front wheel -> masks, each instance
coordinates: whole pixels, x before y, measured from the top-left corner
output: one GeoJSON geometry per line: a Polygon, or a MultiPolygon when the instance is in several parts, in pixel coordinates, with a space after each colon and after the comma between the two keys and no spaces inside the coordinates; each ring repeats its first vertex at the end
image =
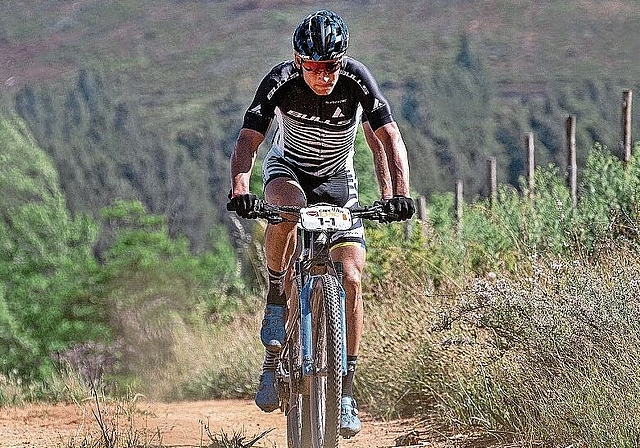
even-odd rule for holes
{"type": "Polygon", "coordinates": [[[343,344],[343,337],[341,317],[341,287],[338,280],[335,276],[326,274],[321,277],[321,284],[314,288],[312,293],[313,319],[312,338],[314,363],[314,373],[311,378],[310,387],[310,404],[311,436],[313,448],[338,448],[341,403],[343,344]]]}

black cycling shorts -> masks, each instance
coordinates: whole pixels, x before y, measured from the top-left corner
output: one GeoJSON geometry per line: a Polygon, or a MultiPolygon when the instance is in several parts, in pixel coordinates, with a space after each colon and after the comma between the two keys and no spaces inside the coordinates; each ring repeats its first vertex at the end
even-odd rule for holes
{"type": "MultiPolygon", "coordinates": [[[[318,177],[310,175],[298,169],[274,151],[269,151],[263,162],[263,187],[275,178],[284,177],[295,181],[305,194],[308,205],[323,203],[344,207],[352,207],[358,205],[357,179],[353,170],[343,170],[326,177],[318,177]]],[[[354,245],[364,248],[365,244],[364,229],[362,220],[357,218],[350,230],[337,232],[331,237],[331,248],[354,245]]]]}

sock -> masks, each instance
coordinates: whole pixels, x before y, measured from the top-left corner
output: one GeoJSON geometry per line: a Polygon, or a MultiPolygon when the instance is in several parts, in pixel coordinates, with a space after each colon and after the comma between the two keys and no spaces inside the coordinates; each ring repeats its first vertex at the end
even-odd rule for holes
{"type": "Polygon", "coordinates": [[[278,352],[267,349],[265,351],[265,357],[263,362],[263,366],[262,368],[263,372],[270,371],[274,372],[277,368],[279,363],[279,357],[278,359],[279,354],[278,352]]]}
{"type": "Polygon", "coordinates": [[[268,268],[269,285],[268,290],[266,303],[276,305],[286,305],[287,301],[284,289],[284,284],[285,272],[278,272],[268,268]]]}
{"type": "Polygon", "coordinates": [[[356,368],[357,360],[357,356],[351,356],[347,355],[347,375],[343,376],[342,387],[342,396],[344,397],[346,396],[353,397],[353,381],[356,368]]]}

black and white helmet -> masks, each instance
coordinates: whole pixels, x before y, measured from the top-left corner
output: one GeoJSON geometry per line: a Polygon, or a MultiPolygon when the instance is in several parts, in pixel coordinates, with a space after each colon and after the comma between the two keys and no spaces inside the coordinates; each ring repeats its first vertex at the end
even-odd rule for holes
{"type": "Polygon", "coordinates": [[[320,61],[331,60],[339,58],[344,55],[348,46],[349,34],[345,21],[334,12],[327,10],[319,10],[306,17],[297,27],[293,35],[293,47],[295,51],[303,60],[320,61]]]}

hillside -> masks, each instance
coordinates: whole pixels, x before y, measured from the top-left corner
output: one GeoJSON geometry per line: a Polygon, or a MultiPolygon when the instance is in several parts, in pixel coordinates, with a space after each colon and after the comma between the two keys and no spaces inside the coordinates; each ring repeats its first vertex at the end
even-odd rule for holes
{"type": "MultiPolygon", "coordinates": [[[[3,3],[0,7],[0,71],[3,110],[19,109],[40,142],[55,159],[72,210],[95,210],[119,195],[139,197],[152,211],[166,214],[173,232],[186,232],[197,247],[201,247],[212,222],[220,219],[214,210],[223,208],[228,157],[245,109],[259,80],[274,63],[291,56],[290,33],[301,18],[316,7],[316,2],[168,0],[153,2],[127,0],[31,1],[3,3]],[[88,105],[83,127],[69,117],[78,115],[71,97],[82,97],[81,86],[88,76],[106,107],[96,118],[88,105]],[[124,110],[133,140],[121,141],[116,125],[91,129],[109,143],[87,145],[87,127],[108,116],[121,117],[124,110]],[[65,140],[52,141],[52,136],[71,130],[76,142],[72,151],[65,140]],[[174,172],[180,177],[168,187],[165,172],[174,172]],[[131,151],[129,164],[114,152],[131,151]],[[195,184],[205,188],[193,198],[189,198],[195,184]],[[111,192],[95,192],[105,182],[111,192]]],[[[533,3],[522,0],[400,2],[355,0],[323,4],[340,12],[348,21],[352,35],[350,53],[370,66],[391,101],[409,146],[416,194],[452,189],[455,178],[463,178],[469,198],[484,191],[483,176],[477,176],[487,157],[498,157],[500,181],[516,184],[524,172],[522,133],[532,131],[536,134],[539,164],[564,163],[562,118],[568,113],[578,114],[580,162],[595,140],[615,149],[619,138],[619,113],[622,88],[637,88],[640,77],[640,38],[636,30],[640,7],[635,0],[595,1],[580,0],[533,3]]]]}
{"type": "MultiPolygon", "coordinates": [[[[157,87],[141,93],[157,93],[162,86],[169,92],[193,98],[209,89],[213,81],[224,80],[249,89],[264,71],[280,59],[290,57],[290,33],[301,18],[316,7],[316,1],[202,1],[168,0],[149,3],[129,0],[40,1],[28,0],[21,2],[5,2],[0,8],[3,82],[12,77],[8,87],[17,88],[35,80],[51,81],[87,64],[103,66],[120,75],[123,84],[133,86],[136,80],[157,87]]],[[[353,1],[325,2],[324,6],[335,9],[347,19],[352,34],[351,53],[373,67],[381,81],[401,79],[408,74],[424,74],[429,67],[441,65],[453,56],[461,33],[469,34],[488,64],[495,79],[508,92],[529,91],[539,83],[596,76],[631,80],[637,78],[640,38],[634,30],[640,7],[634,0],[592,1],[587,0],[553,1],[536,4],[522,0],[458,1],[438,1],[430,2],[353,1]]]]}

